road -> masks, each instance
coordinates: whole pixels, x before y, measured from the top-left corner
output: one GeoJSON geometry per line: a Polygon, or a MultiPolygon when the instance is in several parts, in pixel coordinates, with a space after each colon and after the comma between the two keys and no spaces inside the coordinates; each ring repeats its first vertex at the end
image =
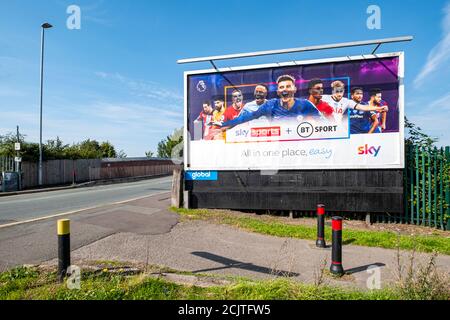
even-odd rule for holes
{"type": "Polygon", "coordinates": [[[164,177],[155,179],[147,180],[136,182],[111,185],[96,186],[84,188],[63,190],[57,191],[12,196],[0,198],[0,225],[65,213],[119,202],[160,193],[170,191],[171,187],[171,177],[164,177]]]}
{"type": "Polygon", "coordinates": [[[102,239],[118,233],[141,234],[160,234],[169,232],[178,222],[178,215],[166,211],[170,201],[171,177],[167,177],[131,183],[83,188],[23,195],[0,198],[0,217],[3,221],[0,225],[0,272],[21,264],[38,264],[57,257],[56,221],[61,217],[55,216],[62,214],[71,221],[71,249],[75,250],[102,239]]]}

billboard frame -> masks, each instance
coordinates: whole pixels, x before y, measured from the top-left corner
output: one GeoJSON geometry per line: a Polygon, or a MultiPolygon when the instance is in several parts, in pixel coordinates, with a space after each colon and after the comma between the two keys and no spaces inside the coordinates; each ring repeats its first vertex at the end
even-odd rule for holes
{"type": "MultiPolygon", "coordinates": [[[[214,69],[206,69],[187,71],[184,72],[184,124],[183,132],[184,136],[184,144],[183,163],[185,171],[197,170],[230,171],[260,171],[265,169],[242,167],[220,169],[204,168],[200,168],[190,169],[190,154],[189,145],[191,138],[188,128],[189,121],[188,116],[188,94],[189,90],[188,81],[189,76],[195,75],[212,74],[219,74],[236,71],[258,70],[272,68],[299,66],[315,64],[320,64],[340,62],[370,60],[393,57],[399,57],[398,77],[399,81],[399,99],[398,103],[399,115],[400,157],[400,164],[396,165],[379,165],[370,169],[365,166],[352,165],[352,166],[345,165],[341,166],[338,165],[334,168],[325,168],[322,170],[339,170],[350,169],[367,170],[390,169],[405,169],[405,134],[404,130],[405,126],[404,116],[405,118],[404,83],[404,64],[405,54],[402,50],[396,52],[363,55],[345,56],[331,58],[300,60],[265,64],[231,67],[226,67],[214,69]]],[[[289,169],[281,168],[278,170],[295,171],[304,170],[306,171],[317,170],[317,168],[295,168],[289,169]]]]}

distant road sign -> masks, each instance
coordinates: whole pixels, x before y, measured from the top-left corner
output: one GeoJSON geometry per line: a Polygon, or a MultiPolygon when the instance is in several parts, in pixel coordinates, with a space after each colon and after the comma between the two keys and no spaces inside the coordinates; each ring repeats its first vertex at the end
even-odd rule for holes
{"type": "Polygon", "coordinates": [[[15,162],[22,162],[22,158],[20,157],[15,157],[15,162]]]}
{"type": "Polygon", "coordinates": [[[16,143],[14,144],[15,148],[15,151],[20,151],[21,149],[21,144],[20,143],[16,143]]]}

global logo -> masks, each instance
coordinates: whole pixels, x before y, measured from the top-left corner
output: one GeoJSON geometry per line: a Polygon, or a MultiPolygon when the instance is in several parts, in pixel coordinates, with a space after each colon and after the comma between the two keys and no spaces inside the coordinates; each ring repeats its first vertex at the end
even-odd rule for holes
{"type": "Polygon", "coordinates": [[[200,80],[202,81],[199,81],[196,87],[198,92],[205,92],[207,88],[206,84],[204,80],[200,80]]]}
{"type": "Polygon", "coordinates": [[[197,181],[201,180],[208,181],[217,181],[218,179],[218,175],[217,171],[186,171],[185,175],[185,179],[189,181],[197,181]]]}
{"type": "Polygon", "coordinates": [[[374,146],[370,146],[366,144],[366,145],[358,147],[358,155],[373,155],[371,156],[377,157],[381,149],[381,146],[376,147],[374,146]]]}
{"type": "Polygon", "coordinates": [[[210,178],[211,176],[211,172],[193,172],[192,175],[193,180],[196,180],[200,178],[210,178]]]}

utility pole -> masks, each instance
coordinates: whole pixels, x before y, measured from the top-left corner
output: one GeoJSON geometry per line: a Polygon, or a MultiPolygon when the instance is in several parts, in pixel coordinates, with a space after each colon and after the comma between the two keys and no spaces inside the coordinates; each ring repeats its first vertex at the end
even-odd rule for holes
{"type": "Polygon", "coordinates": [[[19,127],[17,124],[16,129],[16,134],[17,142],[15,147],[16,155],[15,163],[16,163],[16,171],[18,179],[18,189],[21,190],[22,181],[21,180],[21,162],[22,160],[20,154],[21,149],[20,138],[19,127]]]}
{"type": "Polygon", "coordinates": [[[42,129],[43,95],[43,91],[44,69],[44,47],[45,33],[45,29],[49,29],[53,27],[50,23],[45,23],[41,25],[42,30],[41,31],[41,57],[40,80],[40,127],[39,150],[39,155],[38,178],[38,183],[41,187],[43,183],[43,166],[42,162],[43,160],[42,137],[42,129]]]}
{"type": "MultiPolygon", "coordinates": [[[[17,149],[19,148],[15,148],[16,150],[16,172],[20,173],[20,162],[18,160],[20,156],[20,150],[17,149]]],[[[19,128],[18,124],[16,128],[17,132],[16,136],[17,138],[17,143],[20,144],[19,128]]]]}

